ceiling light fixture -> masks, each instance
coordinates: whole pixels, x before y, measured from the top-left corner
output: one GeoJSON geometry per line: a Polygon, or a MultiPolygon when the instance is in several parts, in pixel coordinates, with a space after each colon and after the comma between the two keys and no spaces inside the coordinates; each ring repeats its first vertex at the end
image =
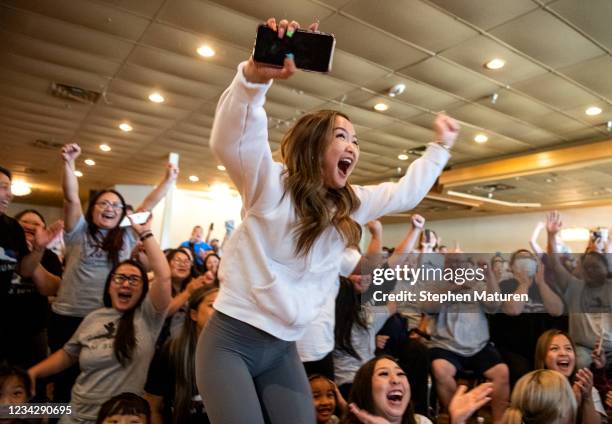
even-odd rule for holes
{"type": "Polygon", "coordinates": [[[215,55],[215,51],[210,47],[207,45],[203,45],[199,47],[198,46],[197,52],[200,56],[205,57],[211,57],[215,55]]]}
{"type": "Polygon", "coordinates": [[[612,131],[612,121],[607,121],[606,126],[608,132],[612,131]]]}
{"type": "Polygon", "coordinates": [[[409,159],[409,155],[408,154],[404,152],[405,153],[401,153],[396,157],[400,160],[404,161],[409,159]]]}
{"type": "Polygon", "coordinates": [[[105,151],[103,152],[107,152],[111,151],[111,147],[107,144],[102,144],[100,145],[99,146],[100,150],[105,151]]]}
{"type": "Polygon", "coordinates": [[[218,165],[217,168],[220,171],[225,171],[226,169],[226,167],[222,165],[218,165]]]}
{"type": "Polygon", "coordinates": [[[79,178],[83,176],[83,173],[81,171],[77,170],[75,170],[74,173],[75,176],[79,177],[79,178]]]}
{"type": "Polygon", "coordinates": [[[479,144],[486,143],[488,140],[488,136],[484,134],[480,133],[481,134],[477,134],[474,138],[474,141],[477,143],[481,143],[479,144]]]}
{"type": "Polygon", "coordinates": [[[155,92],[151,94],[148,97],[150,101],[156,103],[161,103],[165,101],[165,99],[160,93],[156,92],[155,92]]]}
{"type": "Polygon", "coordinates": [[[497,101],[499,97],[499,94],[498,93],[494,93],[491,97],[491,104],[496,104],[497,101]]]}
{"type": "Polygon", "coordinates": [[[97,163],[94,160],[90,159],[86,159],[85,158],[84,163],[89,166],[93,166],[97,163]]]}
{"type": "Polygon", "coordinates": [[[32,191],[31,186],[27,183],[25,181],[17,180],[12,182],[11,187],[11,191],[14,196],[24,196],[29,195],[32,191]]]}
{"type": "Polygon", "coordinates": [[[374,107],[375,110],[382,112],[388,110],[388,105],[384,103],[377,103],[374,107]]]}
{"type": "Polygon", "coordinates": [[[199,181],[199,177],[198,177],[194,175],[190,175],[188,179],[192,182],[197,182],[199,181]]]}
{"type": "Polygon", "coordinates": [[[486,69],[493,70],[497,70],[503,68],[505,65],[505,60],[499,58],[495,58],[484,64],[486,69]]]}
{"type": "Polygon", "coordinates": [[[402,83],[400,83],[395,85],[389,89],[388,94],[391,97],[395,97],[402,94],[405,90],[406,89],[406,85],[402,83]]]}
{"type": "Polygon", "coordinates": [[[589,116],[594,116],[599,115],[602,111],[602,109],[596,106],[590,106],[585,110],[585,114],[589,116]]]}
{"type": "Polygon", "coordinates": [[[125,132],[129,132],[133,130],[133,128],[129,123],[125,122],[124,122],[119,125],[119,127],[120,129],[125,132]]]}

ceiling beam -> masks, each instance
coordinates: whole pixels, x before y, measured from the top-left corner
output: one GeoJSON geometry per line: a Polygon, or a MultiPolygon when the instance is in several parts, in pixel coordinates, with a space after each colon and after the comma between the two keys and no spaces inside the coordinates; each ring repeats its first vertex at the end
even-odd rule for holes
{"type": "Polygon", "coordinates": [[[612,139],[599,142],[523,155],[515,157],[485,163],[477,165],[461,167],[443,172],[439,179],[439,184],[446,189],[452,187],[498,180],[509,178],[563,170],[567,170],[609,161],[612,161],[612,139]]]}

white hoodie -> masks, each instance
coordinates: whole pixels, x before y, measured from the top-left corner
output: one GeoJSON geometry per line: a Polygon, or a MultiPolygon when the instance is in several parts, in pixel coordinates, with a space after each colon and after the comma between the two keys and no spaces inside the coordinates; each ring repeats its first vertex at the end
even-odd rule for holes
{"type": "MultiPolygon", "coordinates": [[[[268,142],[267,119],[264,109],[265,95],[271,84],[255,84],[247,82],[244,76],[242,63],[234,80],[222,95],[217,108],[210,141],[212,151],[225,168],[241,194],[243,205],[243,221],[227,243],[219,273],[221,289],[214,306],[220,312],[258,328],[280,339],[294,341],[302,336],[308,324],[315,319],[330,296],[334,296],[342,256],[345,246],[342,237],[332,225],[319,236],[309,253],[298,258],[295,254],[294,230],[296,223],[296,215],[290,193],[284,194],[282,164],[274,162],[268,142]]],[[[414,208],[429,191],[449,158],[447,150],[432,142],[423,156],[412,164],[398,183],[385,183],[373,186],[352,186],[362,205],[351,215],[353,219],[360,224],[387,214],[400,212],[414,208]]]]}

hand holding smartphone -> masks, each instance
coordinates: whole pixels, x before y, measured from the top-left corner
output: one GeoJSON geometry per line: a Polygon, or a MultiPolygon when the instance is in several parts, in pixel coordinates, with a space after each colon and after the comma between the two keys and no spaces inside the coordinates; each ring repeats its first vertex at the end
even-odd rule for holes
{"type": "MultiPolygon", "coordinates": [[[[138,224],[140,225],[145,223],[148,219],[151,213],[148,211],[144,211],[146,212],[140,212],[132,214],[130,216],[134,223],[138,224]]],[[[131,226],[131,224],[130,219],[126,216],[125,216],[118,226],[122,227],[126,227],[131,226]]]]}
{"type": "Polygon", "coordinates": [[[325,73],[331,71],[336,38],[331,34],[298,29],[290,36],[286,35],[280,39],[277,32],[268,26],[262,24],[258,28],[253,55],[253,59],[257,62],[271,65],[282,68],[287,54],[292,54],[297,68],[304,70],[325,73]]]}

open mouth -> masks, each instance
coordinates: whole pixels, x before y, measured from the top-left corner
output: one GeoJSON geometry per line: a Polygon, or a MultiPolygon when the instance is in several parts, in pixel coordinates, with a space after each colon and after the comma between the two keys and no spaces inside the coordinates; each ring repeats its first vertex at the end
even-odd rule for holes
{"type": "Polygon", "coordinates": [[[102,216],[102,218],[106,219],[111,220],[115,219],[115,214],[111,213],[103,213],[102,216]]]}
{"type": "Polygon", "coordinates": [[[341,171],[344,176],[348,175],[349,168],[350,168],[353,162],[353,160],[349,158],[343,158],[339,160],[338,165],[339,170],[341,171]]]}
{"type": "Polygon", "coordinates": [[[118,298],[121,302],[126,303],[127,303],[131,300],[132,296],[132,293],[126,292],[122,292],[118,293],[118,298]]]}
{"type": "Polygon", "coordinates": [[[557,361],[557,366],[561,369],[565,369],[563,370],[569,369],[570,365],[570,361],[566,359],[561,360],[557,361]]]}
{"type": "Polygon", "coordinates": [[[400,390],[393,390],[387,393],[387,400],[393,405],[400,405],[403,399],[404,393],[400,390]]]}
{"type": "Polygon", "coordinates": [[[317,412],[319,415],[326,416],[330,415],[329,416],[333,414],[333,410],[331,407],[327,406],[317,407],[317,412]]]}

